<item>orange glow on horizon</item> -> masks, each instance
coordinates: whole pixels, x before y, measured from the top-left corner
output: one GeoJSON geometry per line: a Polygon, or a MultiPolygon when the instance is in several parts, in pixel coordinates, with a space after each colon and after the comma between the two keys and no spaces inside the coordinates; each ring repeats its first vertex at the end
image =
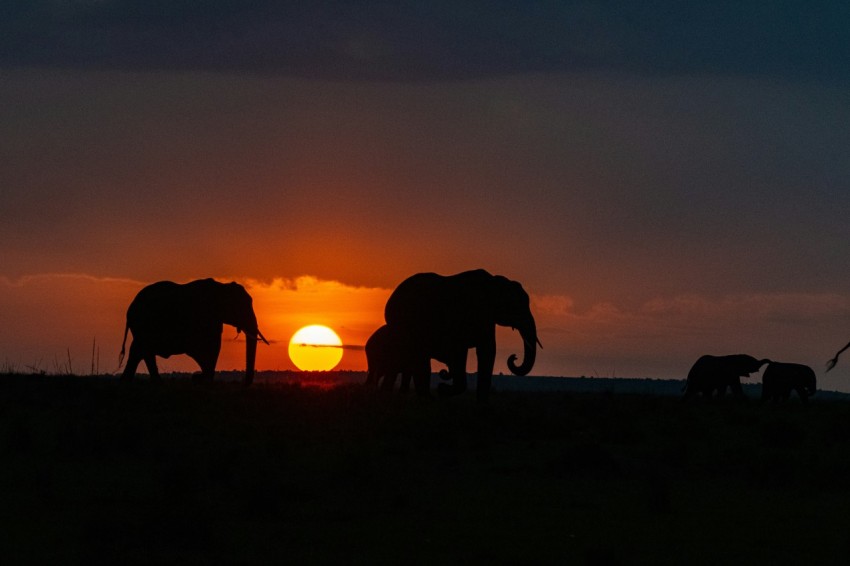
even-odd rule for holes
{"type": "MultiPolygon", "coordinates": [[[[252,280],[242,281],[253,300],[254,308],[261,331],[272,343],[270,347],[259,348],[257,354],[257,367],[272,370],[296,369],[288,351],[289,340],[297,330],[309,325],[316,324],[332,327],[346,347],[341,361],[336,369],[359,371],[366,371],[365,354],[361,348],[374,330],[383,324],[383,309],[392,289],[349,286],[340,282],[321,280],[308,275],[292,279],[277,279],[267,282],[252,280]]],[[[234,361],[244,363],[244,352],[238,349],[234,353],[234,361]]]]}

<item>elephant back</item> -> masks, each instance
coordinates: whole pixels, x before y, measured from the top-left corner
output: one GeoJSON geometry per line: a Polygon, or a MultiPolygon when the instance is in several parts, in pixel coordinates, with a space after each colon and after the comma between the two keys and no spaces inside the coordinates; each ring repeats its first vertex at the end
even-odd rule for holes
{"type": "Polygon", "coordinates": [[[203,328],[219,324],[215,298],[216,290],[223,286],[212,279],[204,279],[181,284],[170,281],[160,281],[144,287],[136,296],[127,309],[127,324],[137,335],[139,331],[155,331],[161,334],[181,334],[197,332],[199,328],[203,328]]]}
{"type": "Polygon", "coordinates": [[[437,315],[443,312],[457,312],[472,308],[478,303],[484,302],[486,298],[484,294],[494,279],[493,275],[482,269],[445,276],[430,272],[412,275],[400,283],[390,296],[385,308],[386,321],[391,324],[402,320],[411,319],[420,320],[425,317],[437,315]]]}

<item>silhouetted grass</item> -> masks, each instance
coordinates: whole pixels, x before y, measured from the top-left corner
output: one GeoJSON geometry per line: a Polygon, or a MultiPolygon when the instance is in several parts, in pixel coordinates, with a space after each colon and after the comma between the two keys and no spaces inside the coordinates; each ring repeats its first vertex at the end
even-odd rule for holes
{"type": "Polygon", "coordinates": [[[128,564],[207,564],[215,562],[370,563],[555,563],[592,564],[842,563],[850,548],[845,519],[850,508],[850,404],[843,402],[773,405],[727,401],[690,404],[668,397],[592,394],[497,392],[486,406],[475,403],[473,394],[447,400],[421,400],[412,396],[379,394],[353,385],[329,390],[265,384],[245,390],[234,382],[197,386],[187,380],[167,381],[157,388],[142,380],[124,384],[110,378],[0,375],[0,521],[0,546],[11,563],[112,561],[128,564]]]}

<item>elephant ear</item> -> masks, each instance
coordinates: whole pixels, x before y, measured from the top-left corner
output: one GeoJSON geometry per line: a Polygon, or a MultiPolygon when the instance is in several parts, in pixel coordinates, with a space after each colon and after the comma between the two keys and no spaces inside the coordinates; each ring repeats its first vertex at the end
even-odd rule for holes
{"type": "Polygon", "coordinates": [[[254,313],[254,301],[242,285],[234,281],[227,284],[227,289],[225,293],[222,293],[222,312],[227,314],[231,324],[236,327],[236,334],[249,330],[253,331],[256,327],[256,319],[254,313]]]}
{"type": "Polygon", "coordinates": [[[522,286],[519,282],[510,280],[503,278],[504,282],[502,287],[499,306],[500,312],[510,319],[512,326],[514,321],[520,320],[529,312],[530,304],[530,298],[522,286]]]}

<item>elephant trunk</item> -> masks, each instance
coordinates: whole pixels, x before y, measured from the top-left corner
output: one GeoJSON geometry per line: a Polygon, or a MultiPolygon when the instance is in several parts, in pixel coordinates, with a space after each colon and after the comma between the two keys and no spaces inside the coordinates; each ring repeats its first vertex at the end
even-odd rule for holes
{"type": "Polygon", "coordinates": [[[258,336],[259,332],[255,333],[246,330],[246,369],[243,383],[246,387],[252,384],[254,375],[256,355],[258,336]]]}
{"type": "Polygon", "coordinates": [[[536,326],[533,317],[528,323],[518,328],[524,343],[524,356],[521,364],[516,366],[516,355],[512,354],[507,360],[507,364],[510,370],[514,375],[523,376],[527,375],[532,369],[534,365],[536,357],[536,348],[539,343],[536,330],[536,326]]]}
{"type": "Polygon", "coordinates": [[[258,340],[261,340],[268,345],[268,342],[259,330],[255,316],[251,313],[250,319],[246,321],[245,327],[243,329],[246,339],[246,369],[243,383],[246,387],[252,384],[255,370],[256,354],[258,340]]]}

